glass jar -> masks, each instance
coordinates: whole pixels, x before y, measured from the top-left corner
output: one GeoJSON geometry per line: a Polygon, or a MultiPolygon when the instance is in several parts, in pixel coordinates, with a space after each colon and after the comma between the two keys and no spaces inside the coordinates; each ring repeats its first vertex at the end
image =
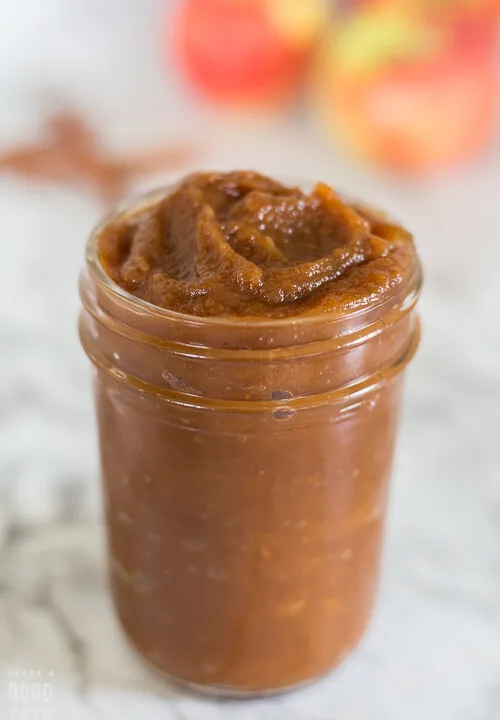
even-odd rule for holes
{"type": "MultiPolygon", "coordinates": [[[[339,664],[360,641],[370,617],[377,581],[385,510],[404,371],[418,344],[419,326],[415,310],[422,276],[417,258],[411,276],[398,291],[364,309],[338,317],[327,315],[290,319],[256,320],[200,318],[161,309],[128,294],[109,279],[96,256],[99,227],[90,239],[81,284],[81,341],[95,368],[95,394],[99,432],[111,586],[117,613],[129,640],[144,659],[172,679],[211,693],[249,695],[288,690],[318,678],[339,664]]],[[[127,210],[154,203],[165,192],[148,195],[127,210]]]]}

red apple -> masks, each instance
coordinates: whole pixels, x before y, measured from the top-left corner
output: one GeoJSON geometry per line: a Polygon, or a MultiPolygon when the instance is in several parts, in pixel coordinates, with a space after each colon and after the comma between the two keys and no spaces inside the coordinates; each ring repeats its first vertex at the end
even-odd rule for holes
{"type": "Polygon", "coordinates": [[[291,95],[302,78],[323,19],[324,0],[183,0],[173,26],[176,54],[186,78],[205,96],[213,101],[234,104],[277,104],[291,95]]]}
{"type": "Polygon", "coordinates": [[[486,142],[490,135],[493,122],[495,85],[494,60],[494,37],[489,28],[472,27],[459,22],[445,29],[406,12],[398,16],[393,10],[379,8],[368,10],[360,23],[360,17],[353,18],[351,25],[336,43],[336,53],[330,54],[321,72],[321,103],[326,107],[330,126],[346,148],[361,158],[395,171],[418,172],[452,164],[473,154],[486,142]]]}

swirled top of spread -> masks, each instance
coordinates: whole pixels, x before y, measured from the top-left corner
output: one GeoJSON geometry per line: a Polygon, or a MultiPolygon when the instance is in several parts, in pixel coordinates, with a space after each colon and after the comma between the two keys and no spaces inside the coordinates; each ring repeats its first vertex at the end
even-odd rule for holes
{"type": "Polygon", "coordinates": [[[99,259],[105,271],[114,282],[133,295],[160,307],[196,316],[243,317],[250,319],[294,317],[326,312],[344,313],[375,302],[404,282],[414,264],[415,252],[412,235],[380,213],[344,201],[327,184],[319,183],[308,193],[253,172],[193,173],[175,186],[165,197],[151,205],[119,216],[102,229],[98,237],[99,259]]]}

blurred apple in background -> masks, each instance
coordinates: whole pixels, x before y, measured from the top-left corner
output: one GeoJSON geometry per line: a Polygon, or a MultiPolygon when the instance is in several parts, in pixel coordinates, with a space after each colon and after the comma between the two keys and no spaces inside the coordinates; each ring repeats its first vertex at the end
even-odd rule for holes
{"type": "Polygon", "coordinates": [[[189,82],[207,99],[218,104],[244,106],[278,106],[289,101],[304,77],[320,31],[325,25],[326,4],[324,0],[183,0],[172,25],[167,28],[182,71],[189,82]]]}
{"type": "Polygon", "coordinates": [[[337,6],[341,9],[354,9],[369,5],[384,5],[388,7],[399,9],[423,11],[427,13],[436,13],[442,16],[445,12],[455,16],[463,13],[472,14],[478,16],[487,14],[491,17],[495,16],[498,17],[500,13],[500,0],[337,0],[337,6]]]}
{"type": "Polygon", "coordinates": [[[333,29],[320,55],[315,85],[318,107],[329,129],[345,148],[360,158],[391,170],[403,172],[420,172],[451,165],[472,155],[485,145],[492,132],[496,83],[495,72],[495,28],[489,0],[479,11],[479,0],[474,4],[459,0],[452,4],[446,1],[429,3],[425,0],[404,0],[388,3],[375,0],[364,0],[353,13],[345,15],[339,27],[333,29]]]}

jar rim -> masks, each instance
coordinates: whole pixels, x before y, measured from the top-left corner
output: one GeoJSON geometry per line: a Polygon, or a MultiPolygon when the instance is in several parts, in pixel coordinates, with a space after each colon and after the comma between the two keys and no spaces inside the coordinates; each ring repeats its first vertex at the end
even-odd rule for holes
{"type": "Polygon", "coordinates": [[[93,363],[100,369],[112,375],[115,381],[139,391],[141,396],[154,395],[160,399],[187,410],[209,409],[230,411],[238,413],[257,413],[265,411],[270,412],[277,409],[291,409],[294,413],[299,410],[306,410],[320,406],[328,406],[333,403],[351,405],[371,393],[375,392],[385,383],[396,377],[413,358],[419,346],[421,333],[420,323],[418,318],[408,343],[402,351],[386,369],[364,377],[340,387],[308,395],[301,395],[283,400],[266,400],[260,399],[248,400],[207,397],[176,391],[166,387],[159,387],[117,369],[105,359],[96,355],[89,355],[93,363]]]}
{"type": "MultiPolygon", "coordinates": [[[[105,216],[94,228],[86,244],[85,259],[94,279],[100,287],[111,294],[114,299],[123,303],[131,310],[138,310],[152,316],[194,328],[202,327],[263,329],[292,327],[298,324],[309,327],[318,324],[341,322],[358,319],[386,305],[396,296],[401,294],[403,288],[399,286],[384,294],[375,301],[353,310],[345,310],[337,312],[327,311],[298,316],[255,318],[248,316],[203,316],[193,315],[155,305],[130,293],[115,282],[106,272],[100,261],[98,253],[98,238],[100,233],[111,221],[128,212],[132,214],[164,197],[173,185],[169,185],[126,199],[105,216]]],[[[423,278],[422,266],[417,253],[415,253],[413,267],[404,282],[407,288],[406,298],[412,300],[418,298],[422,286],[423,278]]]]}

